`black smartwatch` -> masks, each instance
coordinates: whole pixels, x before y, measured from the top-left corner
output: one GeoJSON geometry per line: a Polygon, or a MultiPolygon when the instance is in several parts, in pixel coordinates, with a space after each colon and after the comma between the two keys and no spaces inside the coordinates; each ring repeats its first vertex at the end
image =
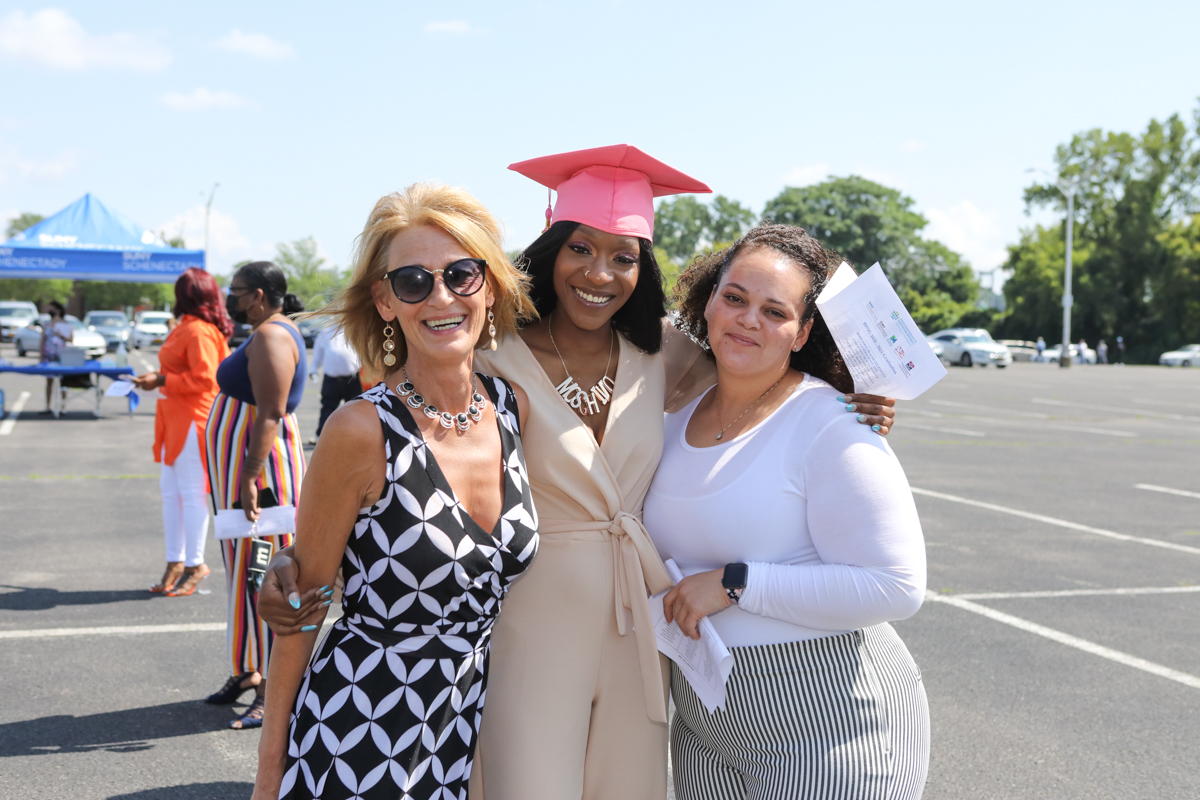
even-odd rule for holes
{"type": "Polygon", "coordinates": [[[742,592],[746,587],[748,576],[748,566],[744,563],[732,563],[725,566],[722,578],[722,585],[730,599],[734,603],[738,603],[742,592]]]}

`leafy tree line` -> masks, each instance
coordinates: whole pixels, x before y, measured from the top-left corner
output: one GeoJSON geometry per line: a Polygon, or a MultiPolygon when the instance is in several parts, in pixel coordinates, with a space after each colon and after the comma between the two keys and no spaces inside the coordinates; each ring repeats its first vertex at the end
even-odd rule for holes
{"type": "MultiPolygon", "coordinates": [[[[1200,340],[1200,106],[1189,123],[1176,114],[1164,121],[1151,120],[1142,134],[1093,130],[1078,134],[1056,149],[1057,178],[1078,181],[1073,249],[1073,281],[1072,340],[1083,338],[1093,345],[1102,337],[1112,346],[1117,335],[1125,337],[1129,361],[1155,363],[1160,352],[1200,340]]],[[[1065,250],[1066,199],[1053,182],[1031,184],[1024,194],[1027,209],[1052,208],[1064,217],[1063,224],[1034,227],[1023,232],[1020,241],[1010,247],[1006,267],[1012,273],[1004,287],[1007,310],[993,319],[995,328],[1008,337],[1030,339],[1042,334],[1049,341],[1060,341],[1065,250]]]]}
{"type": "MultiPolygon", "coordinates": [[[[974,273],[964,258],[938,241],[920,236],[928,221],[913,209],[916,201],[896,190],[858,176],[834,177],[813,186],[786,188],[766,204],[761,218],[804,228],[861,272],[878,261],[918,325],[927,332],[960,324],[975,325],[988,317],[975,306],[981,288],[974,273]]],[[[690,195],[660,202],[655,221],[656,254],[670,285],[696,254],[728,245],[756,223],[753,211],[737,202],[717,194],[708,206],[690,195]]]]}

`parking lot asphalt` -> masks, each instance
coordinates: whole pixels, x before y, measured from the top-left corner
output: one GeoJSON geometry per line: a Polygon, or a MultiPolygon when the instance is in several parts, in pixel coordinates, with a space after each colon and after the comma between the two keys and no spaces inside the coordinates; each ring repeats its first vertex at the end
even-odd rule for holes
{"type": "MultiPolygon", "coordinates": [[[[1007,370],[957,368],[921,399],[900,404],[898,426],[889,438],[913,485],[927,540],[931,597],[917,616],[896,625],[923,671],[934,729],[927,798],[1196,798],[1200,792],[1200,645],[1200,468],[1200,372],[1149,367],[1073,367],[1018,363],[1007,370]]],[[[9,408],[27,391],[25,410],[0,437],[0,762],[0,798],[247,798],[253,781],[257,733],[227,730],[235,711],[198,702],[223,682],[225,597],[219,551],[209,542],[207,594],[165,599],[145,591],[163,570],[158,468],[152,458],[153,402],[128,415],[122,398],[107,398],[99,420],[78,400],[61,420],[41,417],[43,383],[27,376],[0,375],[9,408]]],[[[297,415],[307,436],[315,429],[319,394],[311,383],[297,415]]],[[[155,365],[152,351],[132,354],[136,370],[155,365]]]]}

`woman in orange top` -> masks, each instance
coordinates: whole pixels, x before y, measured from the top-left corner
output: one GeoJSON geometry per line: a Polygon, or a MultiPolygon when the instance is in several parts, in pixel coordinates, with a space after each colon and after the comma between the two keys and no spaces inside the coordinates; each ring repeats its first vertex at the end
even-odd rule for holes
{"type": "Polygon", "coordinates": [[[159,350],[160,369],[132,379],[141,390],[162,389],[156,409],[154,459],[163,464],[160,481],[166,542],[166,569],[160,582],[149,590],[175,596],[190,595],[211,571],[204,562],[204,548],[208,527],[207,491],[203,429],[218,389],[216,374],[219,363],[230,354],[227,340],[234,328],[213,277],[203,270],[194,267],[184,272],[176,282],[174,316],[179,320],[159,350]]]}

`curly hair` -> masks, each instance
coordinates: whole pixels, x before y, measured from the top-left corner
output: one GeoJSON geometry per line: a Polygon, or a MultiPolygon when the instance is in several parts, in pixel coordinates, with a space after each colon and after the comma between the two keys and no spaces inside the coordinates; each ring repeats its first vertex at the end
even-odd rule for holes
{"type": "Polygon", "coordinates": [[[764,221],[724,250],[698,256],[680,277],[674,289],[674,296],[678,313],[676,327],[697,341],[712,356],[704,312],[711,295],[736,257],[744,251],[759,248],[770,249],[788,258],[809,278],[810,286],[803,300],[800,323],[814,322],[807,341],[800,351],[790,354],[790,364],[792,368],[825,381],[841,392],[854,391],[853,379],[826,324],[817,309],[815,301],[840,262],[839,255],[825,248],[802,228],[764,221]]]}
{"type": "MultiPolygon", "coordinates": [[[[654,256],[652,242],[639,238],[639,266],[637,282],[629,298],[612,316],[612,327],[638,348],[648,353],[658,353],[662,344],[662,319],[667,316],[666,300],[661,270],[654,256]]],[[[558,300],[554,285],[554,268],[559,252],[580,223],[571,221],[560,221],[555,223],[524,250],[516,264],[530,277],[530,296],[540,317],[547,317],[556,307],[558,300]]]]}

